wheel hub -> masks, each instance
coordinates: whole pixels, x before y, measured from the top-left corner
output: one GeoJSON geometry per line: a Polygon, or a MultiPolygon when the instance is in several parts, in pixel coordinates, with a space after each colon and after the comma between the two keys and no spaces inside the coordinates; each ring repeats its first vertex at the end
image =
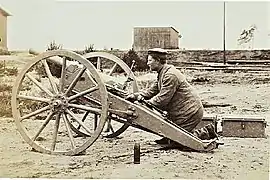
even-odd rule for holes
{"type": "Polygon", "coordinates": [[[51,100],[50,105],[52,110],[56,112],[62,112],[67,108],[68,104],[67,98],[63,95],[58,95],[54,97],[51,100]]]}

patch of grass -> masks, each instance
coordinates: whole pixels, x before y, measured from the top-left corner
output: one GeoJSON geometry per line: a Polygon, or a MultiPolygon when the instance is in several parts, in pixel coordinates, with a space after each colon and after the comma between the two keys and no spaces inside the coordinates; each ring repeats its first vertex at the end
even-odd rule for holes
{"type": "MultiPolygon", "coordinates": [[[[12,117],[12,109],[11,105],[12,89],[13,85],[9,85],[4,83],[2,84],[0,84],[0,102],[1,100],[0,107],[0,117],[12,117]]],[[[24,100],[19,103],[20,109],[23,109],[23,112],[29,113],[37,110],[47,105],[47,103],[43,103],[35,101],[28,100],[24,100]]],[[[31,90],[29,88],[30,84],[28,83],[24,85],[26,86],[21,87],[21,91],[27,91],[31,90]]]]}
{"type": "Polygon", "coordinates": [[[18,71],[17,67],[14,67],[10,68],[6,68],[6,74],[9,76],[17,76],[18,72],[18,71]]]}
{"type": "Polygon", "coordinates": [[[11,94],[6,94],[0,93],[0,98],[1,102],[0,109],[0,116],[3,117],[12,117],[11,101],[11,94]]]}
{"type": "Polygon", "coordinates": [[[12,88],[12,86],[10,85],[5,84],[1,84],[0,87],[0,91],[3,95],[5,92],[11,92],[12,88]]]}
{"type": "Polygon", "coordinates": [[[0,49],[0,55],[10,55],[12,54],[8,51],[3,49],[0,49]]]}
{"type": "Polygon", "coordinates": [[[16,67],[8,67],[7,68],[6,63],[5,61],[1,61],[0,64],[0,77],[3,76],[17,76],[18,72],[18,68],[16,67]]]}
{"type": "Polygon", "coordinates": [[[12,115],[11,103],[11,99],[12,85],[2,84],[0,86],[0,102],[1,100],[0,107],[0,116],[5,117],[11,117],[12,115]]]}
{"type": "Polygon", "coordinates": [[[29,113],[35,111],[44,107],[48,104],[47,103],[43,103],[35,101],[29,100],[25,100],[20,103],[20,107],[22,107],[24,111],[24,112],[28,112],[29,113]]]}

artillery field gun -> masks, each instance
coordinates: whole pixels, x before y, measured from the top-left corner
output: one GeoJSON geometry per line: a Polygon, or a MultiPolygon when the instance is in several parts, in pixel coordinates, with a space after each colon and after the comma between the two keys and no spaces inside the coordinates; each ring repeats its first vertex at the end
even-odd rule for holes
{"type": "Polygon", "coordinates": [[[90,147],[100,136],[110,138],[119,136],[130,126],[168,138],[194,150],[199,151],[210,151],[217,148],[218,143],[215,139],[207,141],[203,141],[182,129],[175,124],[167,120],[162,112],[142,102],[130,102],[124,99],[130,93],[138,91],[138,86],[136,78],[130,68],[120,59],[112,54],[101,52],[92,52],[82,56],[74,52],[65,50],[54,50],[39,54],[32,51],[31,53],[37,55],[33,60],[26,65],[19,74],[14,85],[12,93],[12,112],[18,130],[23,138],[32,148],[41,153],[71,155],[76,155],[90,147]],[[59,69],[59,73],[54,73],[50,67],[54,66],[59,69]],[[36,71],[42,70],[42,75],[36,71]]]}

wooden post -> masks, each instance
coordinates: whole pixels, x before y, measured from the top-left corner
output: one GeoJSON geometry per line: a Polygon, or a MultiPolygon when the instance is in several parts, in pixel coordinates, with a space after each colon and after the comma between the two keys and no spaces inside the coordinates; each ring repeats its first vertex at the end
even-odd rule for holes
{"type": "Polygon", "coordinates": [[[225,65],[226,63],[226,20],[225,16],[226,12],[226,4],[224,0],[223,6],[224,10],[223,8],[223,61],[225,65]]]}

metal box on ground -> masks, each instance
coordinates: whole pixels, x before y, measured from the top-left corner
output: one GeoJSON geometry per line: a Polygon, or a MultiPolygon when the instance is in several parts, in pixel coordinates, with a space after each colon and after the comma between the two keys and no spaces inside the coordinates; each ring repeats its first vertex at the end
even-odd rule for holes
{"type": "Polygon", "coordinates": [[[266,124],[265,118],[259,117],[247,117],[223,116],[222,119],[222,136],[227,137],[234,137],[253,138],[265,138],[266,136],[265,132],[266,124]]]}

